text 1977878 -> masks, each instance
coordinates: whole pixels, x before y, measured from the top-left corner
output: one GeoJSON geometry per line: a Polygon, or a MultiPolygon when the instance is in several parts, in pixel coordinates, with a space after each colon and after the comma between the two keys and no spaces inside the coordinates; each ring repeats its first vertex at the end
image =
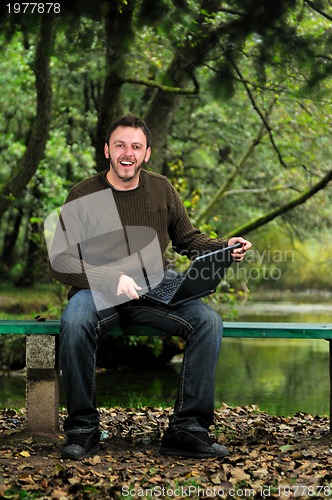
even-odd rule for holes
{"type": "Polygon", "coordinates": [[[61,10],[61,3],[27,3],[21,2],[23,3],[14,2],[16,3],[8,3],[6,6],[9,14],[49,14],[51,13],[60,14],[61,10]]]}
{"type": "Polygon", "coordinates": [[[332,489],[331,485],[292,485],[290,486],[281,486],[277,487],[267,486],[262,488],[260,493],[262,497],[269,497],[272,493],[284,498],[287,497],[315,497],[319,496],[324,498],[325,496],[330,498],[332,493],[332,489]]]}

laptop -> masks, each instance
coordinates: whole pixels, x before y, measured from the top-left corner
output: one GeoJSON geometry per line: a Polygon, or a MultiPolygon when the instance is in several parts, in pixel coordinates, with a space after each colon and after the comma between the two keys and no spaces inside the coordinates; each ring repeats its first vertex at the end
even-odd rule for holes
{"type": "Polygon", "coordinates": [[[169,270],[165,271],[165,278],[154,288],[149,287],[149,291],[146,294],[144,290],[140,292],[141,298],[150,302],[165,305],[169,307],[174,307],[184,303],[190,300],[206,296],[215,292],[218,285],[233,262],[231,255],[233,249],[241,247],[241,242],[236,244],[199,256],[192,262],[187,271],[183,274],[178,274],[173,270],[169,270]]]}

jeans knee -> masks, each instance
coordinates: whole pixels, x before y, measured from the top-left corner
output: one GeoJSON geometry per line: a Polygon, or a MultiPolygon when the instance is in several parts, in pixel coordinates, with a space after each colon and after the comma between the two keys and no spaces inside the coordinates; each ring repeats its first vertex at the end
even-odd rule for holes
{"type": "Polygon", "coordinates": [[[205,339],[205,341],[218,347],[220,346],[222,337],[223,325],[220,315],[216,313],[213,309],[206,305],[203,302],[201,307],[196,311],[196,314],[192,314],[190,322],[191,326],[195,330],[195,334],[205,339]]]}
{"type": "Polygon", "coordinates": [[[95,339],[96,335],[95,333],[98,322],[96,315],[91,313],[87,307],[85,310],[82,308],[76,308],[69,302],[61,318],[61,334],[60,338],[61,344],[67,343],[79,345],[83,345],[88,340],[95,339]]]}
{"type": "Polygon", "coordinates": [[[222,320],[219,314],[217,314],[214,310],[210,309],[210,313],[206,316],[206,319],[208,327],[209,335],[212,341],[216,344],[220,344],[221,342],[222,335],[223,329],[223,325],[222,320]]]}
{"type": "Polygon", "coordinates": [[[212,331],[220,335],[222,332],[223,325],[222,320],[219,314],[211,308],[208,305],[204,310],[199,319],[199,320],[203,323],[212,331]]]}

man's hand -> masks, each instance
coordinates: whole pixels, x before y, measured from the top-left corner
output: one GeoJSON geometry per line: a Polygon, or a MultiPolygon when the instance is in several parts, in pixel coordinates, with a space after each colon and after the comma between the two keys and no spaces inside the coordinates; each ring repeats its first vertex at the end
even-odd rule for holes
{"type": "Polygon", "coordinates": [[[126,275],[121,275],[119,281],[117,291],[117,295],[125,295],[131,300],[136,299],[136,300],[140,298],[137,292],[138,291],[142,289],[140,288],[132,278],[126,275]]]}
{"type": "Polygon", "coordinates": [[[233,259],[237,262],[238,262],[242,261],[245,255],[246,251],[250,249],[253,245],[248,241],[241,237],[234,237],[227,241],[229,246],[239,242],[243,245],[241,247],[234,249],[231,255],[233,259]]]}

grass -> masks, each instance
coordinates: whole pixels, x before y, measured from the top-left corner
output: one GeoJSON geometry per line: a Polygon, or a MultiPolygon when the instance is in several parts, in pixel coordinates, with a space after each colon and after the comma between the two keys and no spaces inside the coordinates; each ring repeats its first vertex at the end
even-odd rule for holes
{"type": "Polygon", "coordinates": [[[54,318],[59,318],[62,305],[65,295],[65,290],[53,285],[43,284],[36,285],[30,288],[16,287],[11,284],[1,284],[0,289],[0,319],[32,319],[38,315],[46,315],[49,319],[54,318]]]}

